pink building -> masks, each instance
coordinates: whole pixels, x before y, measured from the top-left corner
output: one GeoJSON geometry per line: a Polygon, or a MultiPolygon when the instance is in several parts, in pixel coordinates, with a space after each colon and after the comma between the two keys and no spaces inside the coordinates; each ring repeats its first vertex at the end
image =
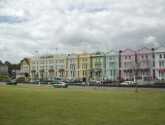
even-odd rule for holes
{"type": "Polygon", "coordinates": [[[136,52],[133,50],[129,49],[125,49],[125,50],[119,52],[119,63],[120,61],[119,66],[119,70],[120,68],[119,75],[119,79],[122,80],[133,80],[135,75],[135,67],[136,69],[135,65],[136,63],[135,64],[136,60],[136,52]]]}
{"type": "Polygon", "coordinates": [[[137,60],[136,65],[137,63],[137,77],[138,79],[147,80],[151,80],[155,79],[155,64],[154,49],[150,49],[145,47],[145,48],[140,49],[136,51],[136,56],[137,60]]]}
{"type": "Polygon", "coordinates": [[[156,49],[155,52],[155,75],[157,80],[165,80],[165,47],[162,46],[162,47],[156,49]]]}

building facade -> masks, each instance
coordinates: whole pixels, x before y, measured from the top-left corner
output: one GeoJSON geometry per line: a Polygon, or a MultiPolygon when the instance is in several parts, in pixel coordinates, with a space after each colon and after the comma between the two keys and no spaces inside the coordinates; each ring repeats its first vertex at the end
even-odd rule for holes
{"type": "Polygon", "coordinates": [[[103,53],[97,52],[99,53],[95,53],[91,54],[91,58],[90,56],[91,62],[91,66],[90,79],[93,80],[101,80],[105,79],[105,57],[104,53],[103,53]]]}
{"type": "Polygon", "coordinates": [[[136,62],[137,60],[136,64],[137,68],[136,66],[137,70],[137,79],[146,80],[151,80],[155,79],[155,62],[154,49],[144,48],[137,50],[136,53],[136,59],[137,57],[136,62]]]}
{"type": "Polygon", "coordinates": [[[67,69],[66,71],[67,66],[66,59],[66,55],[62,54],[58,55],[53,55],[37,56],[33,57],[31,61],[31,75],[32,79],[48,80],[52,80],[56,78],[66,79],[66,73],[67,69]]]}
{"type": "Polygon", "coordinates": [[[20,72],[26,74],[26,72],[29,76],[30,75],[31,69],[30,70],[31,66],[30,67],[31,63],[30,61],[32,61],[28,58],[25,58],[21,61],[20,66],[20,72]]]}
{"type": "MultiPolygon", "coordinates": [[[[155,80],[153,79],[164,80],[165,78],[165,48],[161,47],[156,49],[143,48],[135,51],[136,50],[127,49],[119,51],[110,51],[105,53],[99,52],[101,53],[91,53],[71,54],[67,54],[43,55],[35,56],[29,59],[25,59],[21,61],[21,72],[30,74],[32,80],[52,80],[57,78],[75,80],[109,80],[113,81],[122,80],[133,80],[137,79],[144,80],[155,80]]],[[[5,66],[5,70],[7,73],[7,69],[5,66]]]]}
{"type": "Polygon", "coordinates": [[[110,51],[105,54],[106,62],[106,75],[105,79],[108,80],[115,81],[119,80],[119,52],[117,51],[110,51]]]}
{"type": "Polygon", "coordinates": [[[91,64],[90,54],[88,53],[81,53],[83,54],[79,54],[78,57],[78,65],[79,63],[78,69],[78,73],[79,79],[85,81],[90,79],[91,64]]]}
{"type": "Polygon", "coordinates": [[[8,66],[6,64],[0,63],[0,75],[8,75],[8,66]]]}
{"type": "Polygon", "coordinates": [[[44,55],[42,56],[36,56],[32,58],[31,63],[32,61],[31,68],[32,66],[31,71],[31,75],[32,79],[48,80],[50,78],[49,74],[49,70],[50,68],[53,64],[53,62],[52,62],[54,58],[53,57],[52,55],[44,55]]]}
{"type": "Polygon", "coordinates": [[[79,64],[78,63],[78,55],[76,54],[68,54],[67,59],[67,79],[72,80],[78,80],[79,79],[78,68],[79,64]]]}
{"type": "Polygon", "coordinates": [[[119,67],[119,79],[122,80],[134,80],[135,75],[136,63],[136,52],[133,50],[129,49],[125,49],[125,50],[119,52],[119,58],[120,62],[119,67]]]}
{"type": "Polygon", "coordinates": [[[55,66],[55,77],[57,78],[66,79],[67,77],[67,55],[63,54],[57,54],[59,55],[55,55],[54,58],[55,64],[54,62],[55,66]]]}
{"type": "Polygon", "coordinates": [[[165,80],[165,47],[159,47],[161,48],[157,48],[155,51],[155,76],[157,80],[165,80]]]}

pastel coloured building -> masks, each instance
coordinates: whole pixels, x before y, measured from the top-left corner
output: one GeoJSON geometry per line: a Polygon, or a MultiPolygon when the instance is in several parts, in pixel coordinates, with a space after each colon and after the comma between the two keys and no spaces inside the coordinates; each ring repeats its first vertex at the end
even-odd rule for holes
{"type": "Polygon", "coordinates": [[[128,49],[126,49],[119,52],[119,79],[122,80],[134,80],[135,75],[136,61],[136,52],[134,50],[128,49]]]}
{"type": "Polygon", "coordinates": [[[165,47],[159,47],[161,48],[157,48],[155,51],[155,74],[156,76],[155,75],[156,79],[161,80],[165,80],[165,47]]]}
{"type": "Polygon", "coordinates": [[[90,79],[93,80],[101,80],[105,79],[105,54],[100,52],[95,53],[91,54],[91,58],[90,56],[91,60],[91,66],[90,79]]]}
{"type": "Polygon", "coordinates": [[[105,78],[106,80],[117,81],[119,78],[119,52],[117,51],[110,51],[106,53],[105,54],[106,62],[105,66],[106,66],[105,78]]]}
{"type": "Polygon", "coordinates": [[[79,63],[78,70],[78,75],[80,80],[84,80],[85,81],[90,79],[91,64],[90,55],[89,53],[81,53],[83,54],[79,54],[78,57],[78,65],[79,63]]]}
{"type": "Polygon", "coordinates": [[[137,62],[136,61],[137,68],[136,66],[137,70],[137,79],[146,80],[151,80],[155,79],[155,60],[154,53],[154,49],[150,49],[145,47],[143,48],[142,48],[136,51],[136,56],[137,60],[136,58],[137,62]]]}

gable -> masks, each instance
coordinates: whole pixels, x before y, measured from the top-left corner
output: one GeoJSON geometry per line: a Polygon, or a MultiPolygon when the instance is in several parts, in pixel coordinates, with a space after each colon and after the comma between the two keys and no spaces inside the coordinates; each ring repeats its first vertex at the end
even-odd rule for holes
{"type": "Polygon", "coordinates": [[[160,47],[156,49],[155,50],[156,53],[161,53],[165,52],[165,47],[160,47]]]}
{"type": "Polygon", "coordinates": [[[131,49],[126,49],[122,51],[121,54],[122,55],[134,55],[135,53],[135,51],[131,49]]]}
{"type": "Polygon", "coordinates": [[[152,53],[152,49],[150,49],[146,47],[142,48],[138,50],[137,49],[137,53],[142,53],[140,54],[148,53],[152,53]]]}

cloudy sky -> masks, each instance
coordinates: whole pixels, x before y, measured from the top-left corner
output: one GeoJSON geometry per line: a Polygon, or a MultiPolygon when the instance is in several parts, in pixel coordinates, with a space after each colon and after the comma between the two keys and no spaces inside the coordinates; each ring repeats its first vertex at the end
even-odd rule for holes
{"type": "Polygon", "coordinates": [[[165,0],[95,0],[28,0],[0,0],[0,55],[1,53],[0,59],[4,61],[4,60],[8,60],[14,62],[19,62],[23,57],[30,56],[34,55],[37,50],[40,54],[49,53],[72,52],[95,51],[106,51],[112,49],[137,48],[145,46],[154,47],[162,46],[165,42],[165,0]]]}

